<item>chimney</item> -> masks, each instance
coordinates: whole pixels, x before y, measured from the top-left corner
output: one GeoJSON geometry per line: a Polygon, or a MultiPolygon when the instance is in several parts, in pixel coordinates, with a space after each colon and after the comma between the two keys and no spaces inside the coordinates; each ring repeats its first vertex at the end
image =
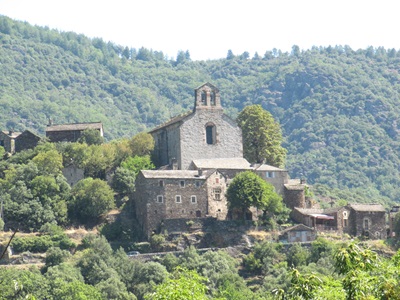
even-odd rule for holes
{"type": "Polygon", "coordinates": [[[49,118],[49,122],[47,126],[52,126],[53,124],[53,122],[51,118],[49,118]]]}
{"type": "Polygon", "coordinates": [[[9,131],[9,136],[13,136],[12,135],[14,131],[15,130],[11,129],[9,131]]]}
{"type": "Polygon", "coordinates": [[[202,169],[198,169],[198,175],[199,177],[203,175],[203,170],[202,169]]]}

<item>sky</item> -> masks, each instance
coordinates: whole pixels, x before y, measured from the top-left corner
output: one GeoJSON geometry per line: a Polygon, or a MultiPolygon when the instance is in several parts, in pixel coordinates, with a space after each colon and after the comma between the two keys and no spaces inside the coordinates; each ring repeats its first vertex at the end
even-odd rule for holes
{"type": "Polygon", "coordinates": [[[4,15],[16,20],[26,21],[33,25],[45,26],[62,31],[71,31],[83,34],[91,38],[100,37],[105,41],[138,49],[142,47],[162,52],[170,58],[176,58],[178,51],[189,51],[192,60],[201,60],[225,58],[230,49],[236,56],[248,51],[252,57],[256,52],[261,56],[275,48],[289,53],[293,45],[297,45],[303,50],[309,49],[313,46],[348,45],[354,50],[366,48],[370,46],[400,49],[398,5],[396,0],[382,0],[378,1],[364,0],[274,0],[201,0],[83,0],[0,0],[0,15],[4,15]]]}

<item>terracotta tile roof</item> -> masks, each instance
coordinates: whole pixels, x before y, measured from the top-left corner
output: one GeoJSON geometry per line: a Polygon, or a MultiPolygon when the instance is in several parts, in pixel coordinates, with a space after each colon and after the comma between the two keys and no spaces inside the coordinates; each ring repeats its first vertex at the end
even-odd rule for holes
{"type": "Polygon", "coordinates": [[[98,129],[102,130],[103,127],[101,122],[92,122],[90,123],[77,123],[67,124],[51,125],[47,126],[45,130],[46,132],[61,131],[73,131],[77,130],[94,129],[98,129]]]}
{"type": "Polygon", "coordinates": [[[252,168],[249,162],[244,158],[236,157],[238,158],[227,158],[205,159],[196,159],[192,161],[196,168],[201,169],[236,169],[251,170],[252,168]]]}

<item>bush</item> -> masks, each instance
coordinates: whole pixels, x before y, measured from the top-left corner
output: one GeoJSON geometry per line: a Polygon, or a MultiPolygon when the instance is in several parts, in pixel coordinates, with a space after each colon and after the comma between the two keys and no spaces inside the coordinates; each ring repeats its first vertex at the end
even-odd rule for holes
{"type": "Polygon", "coordinates": [[[27,237],[18,237],[14,238],[11,244],[12,249],[16,252],[19,253],[27,251],[35,253],[40,252],[46,252],[49,248],[54,247],[58,247],[65,250],[71,249],[76,247],[75,243],[74,243],[64,234],[59,235],[51,236],[50,235],[46,235],[27,237]]]}

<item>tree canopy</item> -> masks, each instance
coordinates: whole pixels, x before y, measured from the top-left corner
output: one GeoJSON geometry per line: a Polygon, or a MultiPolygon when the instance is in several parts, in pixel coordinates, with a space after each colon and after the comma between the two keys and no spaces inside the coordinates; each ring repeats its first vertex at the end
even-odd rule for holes
{"type": "Polygon", "coordinates": [[[251,105],[245,107],[239,114],[237,118],[238,126],[242,129],[243,143],[243,155],[251,163],[263,163],[278,167],[283,167],[286,155],[286,151],[281,145],[283,140],[280,126],[269,112],[263,109],[261,105],[251,105]]]}

